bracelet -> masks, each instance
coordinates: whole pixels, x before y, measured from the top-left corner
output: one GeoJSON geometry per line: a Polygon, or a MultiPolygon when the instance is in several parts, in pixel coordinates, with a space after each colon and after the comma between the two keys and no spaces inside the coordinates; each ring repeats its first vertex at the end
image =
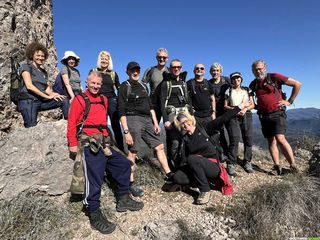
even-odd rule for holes
{"type": "Polygon", "coordinates": [[[126,128],[123,132],[124,134],[128,134],[129,132],[128,128],[127,130],[126,128]]]}
{"type": "Polygon", "coordinates": [[[291,106],[293,104],[294,100],[290,99],[288,101],[290,104],[291,106]]]}

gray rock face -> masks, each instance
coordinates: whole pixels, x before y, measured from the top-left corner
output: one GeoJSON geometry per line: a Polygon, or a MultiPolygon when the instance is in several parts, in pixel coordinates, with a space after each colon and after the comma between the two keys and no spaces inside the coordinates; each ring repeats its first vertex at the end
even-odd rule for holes
{"type": "Polygon", "coordinates": [[[48,193],[50,195],[57,195],[62,194],[68,191],[70,186],[73,166],[73,161],[68,158],[68,152],[66,134],[66,128],[67,122],[64,120],[59,120],[61,121],[41,123],[32,128],[20,128],[13,131],[7,136],[5,140],[0,141],[0,199],[12,199],[25,190],[34,189],[48,193]]]}
{"type": "Polygon", "coordinates": [[[10,79],[11,68],[10,57],[15,51],[19,60],[24,61],[25,48],[27,44],[35,40],[43,44],[48,48],[49,55],[45,66],[51,79],[56,73],[57,60],[56,51],[53,42],[53,28],[52,5],[52,0],[0,0],[0,70],[0,123],[1,121],[0,131],[5,132],[9,132],[15,125],[19,117],[15,109],[14,104],[11,104],[9,99],[10,79]]]}

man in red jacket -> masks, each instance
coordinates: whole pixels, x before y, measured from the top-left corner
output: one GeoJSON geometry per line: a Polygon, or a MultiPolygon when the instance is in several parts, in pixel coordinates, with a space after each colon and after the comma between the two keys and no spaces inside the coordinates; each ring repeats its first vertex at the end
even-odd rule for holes
{"type": "Polygon", "coordinates": [[[69,146],[70,155],[76,155],[78,150],[83,149],[82,153],[84,162],[85,188],[85,194],[84,203],[86,207],[86,211],[92,227],[104,234],[108,234],[114,231],[117,226],[113,223],[109,222],[100,209],[100,204],[101,188],[103,181],[105,172],[110,173],[117,185],[116,195],[117,199],[116,211],[123,212],[128,210],[135,211],[139,210],[143,208],[143,203],[133,200],[129,194],[130,163],[128,159],[116,151],[109,147],[108,142],[107,119],[106,120],[108,102],[107,98],[99,93],[102,83],[102,78],[99,72],[93,71],[89,75],[86,82],[87,88],[83,95],[77,95],[72,103],[70,110],[70,116],[68,120],[68,130],[67,135],[69,146]],[[86,102],[85,98],[89,99],[90,105],[89,111],[85,115],[86,106],[86,102]],[[79,132],[79,125],[81,130],[79,132]]]}

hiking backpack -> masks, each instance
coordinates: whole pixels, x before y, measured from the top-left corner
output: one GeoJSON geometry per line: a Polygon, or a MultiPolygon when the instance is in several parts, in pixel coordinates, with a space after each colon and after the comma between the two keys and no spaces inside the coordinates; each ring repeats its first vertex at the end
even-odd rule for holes
{"type": "MultiPolygon", "coordinates": [[[[63,80],[62,77],[61,73],[59,73],[56,78],[53,86],[53,91],[60,94],[61,95],[66,95],[67,93],[65,85],[63,80]]],[[[71,72],[71,71],[69,67],[67,65],[68,76],[70,82],[71,72]]],[[[74,68],[74,70],[78,72],[78,73],[80,77],[80,74],[78,70],[74,68]]]]}
{"type": "Polygon", "coordinates": [[[19,96],[22,85],[22,78],[20,74],[20,64],[18,58],[19,49],[15,49],[12,51],[12,55],[10,57],[11,68],[10,79],[10,101],[17,105],[18,103],[19,96]]]}
{"type": "Polygon", "coordinates": [[[90,110],[91,104],[102,104],[106,110],[106,107],[103,95],[100,95],[100,102],[90,102],[90,100],[88,96],[86,94],[82,93],[78,95],[80,96],[84,99],[85,103],[84,111],[82,119],[78,125],[77,126],[77,137],[79,138],[82,133],[84,127],[85,128],[96,128],[100,131],[102,132],[102,129],[107,129],[107,126],[99,125],[84,125],[84,123],[86,119],[88,116],[90,110]]]}
{"type": "MultiPolygon", "coordinates": [[[[132,92],[132,87],[129,81],[127,79],[126,83],[127,87],[126,96],[127,96],[126,101],[128,102],[130,95],[132,92]]],[[[148,94],[148,89],[146,85],[144,85],[146,84],[140,81],[138,81],[138,82],[144,89],[148,94]]]]}

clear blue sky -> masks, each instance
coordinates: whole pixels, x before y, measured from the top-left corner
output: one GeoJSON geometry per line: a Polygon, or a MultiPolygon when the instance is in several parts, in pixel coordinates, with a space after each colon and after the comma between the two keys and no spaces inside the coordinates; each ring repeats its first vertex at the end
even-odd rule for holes
{"type": "MultiPolygon", "coordinates": [[[[208,0],[204,1],[172,0],[153,1],[149,0],[132,1],[116,0],[101,1],[95,0],[53,0],[54,39],[59,61],[66,50],[73,50],[81,57],[79,68],[83,82],[90,68],[96,67],[97,55],[102,49],[111,52],[115,68],[122,82],[127,79],[125,69],[128,62],[132,60],[139,62],[142,68],[142,73],[148,67],[156,64],[155,53],[160,46],[168,49],[170,59],[177,58],[182,60],[184,70],[188,71],[188,78],[193,77],[193,66],[197,63],[203,63],[206,67],[206,78],[210,80],[209,67],[214,62],[220,62],[224,67],[224,75],[228,75],[234,71],[241,71],[244,77],[244,85],[248,85],[253,78],[251,71],[251,63],[257,59],[263,59],[268,63],[268,72],[278,72],[296,79],[302,82],[303,86],[294,107],[320,107],[319,91],[320,87],[320,0],[280,0],[258,1],[241,0],[218,1],[208,0]]],[[[286,89],[286,93],[290,94],[291,89],[286,89]]]]}

